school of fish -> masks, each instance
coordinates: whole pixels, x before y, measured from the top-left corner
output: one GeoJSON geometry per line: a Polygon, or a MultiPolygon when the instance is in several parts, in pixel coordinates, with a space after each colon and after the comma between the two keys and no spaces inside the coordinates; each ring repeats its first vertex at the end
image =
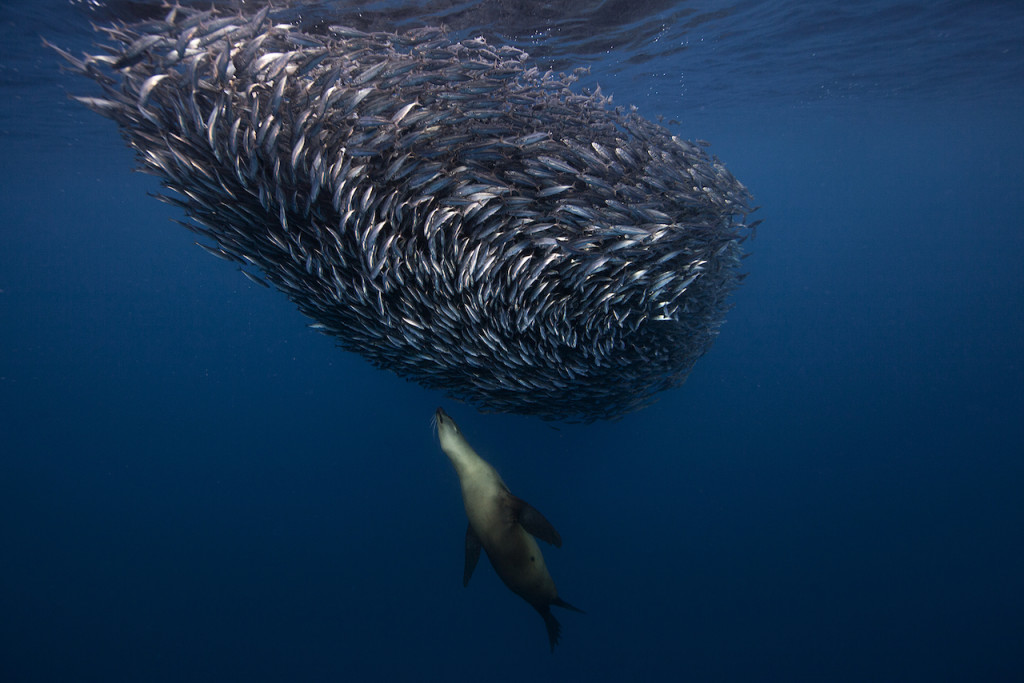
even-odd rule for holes
{"type": "Polygon", "coordinates": [[[156,175],[170,192],[160,198],[183,208],[204,249],[238,265],[247,278],[281,289],[323,331],[376,365],[489,410],[575,421],[614,418],[649,403],[657,392],[682,384],[696,360],[708,350],[723,320],[729,295],[740,280],[741,244],[753,228],[749,193],[702,144],[687,142],[597,92],[573,90],[577,76],[541,72],[520,49],[475,38],[453,41],[442,28],[366,33],[344,26],[287,22],[278,5],[250,12],[171,8],[163,19],[98,28],[105,36],[103,51],[78,57],[57,48],[71,69],[98,82],[103,94],[75,99],[117,123],[144,170],[156,175]]]}

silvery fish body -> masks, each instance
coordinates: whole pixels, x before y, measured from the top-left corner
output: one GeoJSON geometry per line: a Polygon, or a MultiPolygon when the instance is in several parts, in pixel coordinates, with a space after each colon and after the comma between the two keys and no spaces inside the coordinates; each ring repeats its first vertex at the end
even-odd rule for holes
{"type": "Polygon", "coordinates": [[[287,294],[320,330],[379,366],[487,409],[577,421],[616,417],[647,404],[657,392],[680,384],[714,339],[736,283],[750,200],[745,188],[701,146],[682,140],[597,93],[577,93],[570,76],[539,73],[515,47],[492,47],[480,38],[453,43],[442,29],[428,27],[403,33],[367,33],[341,26],[305,30],[280,21],[276,9],[244,14],[177,8],[161,23],[109,27],[107,54],[76,59],[62,52],[71,68],[97,81],[105,96],[78,98],[89,108],[116,121],[144,169],[157,175],[215,256],[236,262],[287,294]]]}

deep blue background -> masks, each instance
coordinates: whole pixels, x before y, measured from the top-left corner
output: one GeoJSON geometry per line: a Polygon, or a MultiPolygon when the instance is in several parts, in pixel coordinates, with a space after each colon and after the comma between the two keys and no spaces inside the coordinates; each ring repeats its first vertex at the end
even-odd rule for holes
{"type": "MultiPolygon", "coordinates": [[[[193,245],[175,210],[147,197],[156,180],[130,171],[134,160],[107,121],[64,104],[59,81],[29,91],[7,82],[3,119],[24,124],[4,133],[0,184],[0,678],[6,681],[505,680],[1018,680],[1024,667],[1024,145],[1019,90],[992,93],[983,101],[913,95],[793,103],[784,97],[717,108],[681,107],[679,134],[706,140],[764,206],[745,281],[716,345],[684,386],[640,413],[610,424],[552,425],[519,416],[487,415],[377,370],[312,330],[281,294],[258,287],[193,245]],[[564,640],[552,657],[538,615],[504,588],[484,561],[467,590],[460,585],[465,520],[456,477],[435,442],[429,418],[442,404],[513,489],[552,520],[566,543],[545,555],[563,596],[588,614],[560,613],[564,640]],[[56,113],[29,109],[32,98],[53,102],[56,113]]],[[[604,88],[654,116],[644,83],[612,75],[604,88]]],[[[30,30],[24,48],[51,64],[30,30]]]]}

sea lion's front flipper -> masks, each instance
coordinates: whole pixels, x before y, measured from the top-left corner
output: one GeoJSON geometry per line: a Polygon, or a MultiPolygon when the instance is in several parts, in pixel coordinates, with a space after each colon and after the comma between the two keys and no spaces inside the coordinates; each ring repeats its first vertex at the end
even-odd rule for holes
{"type": "Polygon", "coordinates": [[[509,494],[509,504],[513,510],[516,520],[527,532],[539,539],[560,548],[562,542],[560,536],[553,526],[541,513],[524,501],[509,494]]]}
{"type": "Polygon", "coordinates": [[[463,585],[467,586],[477,564],[480,555],[481,547],[481,542],[471,526],[467,526],[465,545],[465,556],[463,585]]]}

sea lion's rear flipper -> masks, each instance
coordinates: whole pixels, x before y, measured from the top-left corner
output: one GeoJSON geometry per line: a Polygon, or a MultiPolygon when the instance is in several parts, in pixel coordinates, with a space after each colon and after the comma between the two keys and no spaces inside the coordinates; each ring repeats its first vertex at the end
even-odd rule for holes
{"type": "Polygon", "coordinates": [[[471,526],[467,526],[465,542],[465,556],[463,585],[467,586],[477,564],[480,555],[481,547],[481,542],[471,526]]]}
{"type": "Polygon", "coordinates": [[[548,635],[551,650],[553,653],[555,645],[559,642],[561,628],[560,624],[551,612],[550,605],[554,605],[582,613],[583,611],[556,597],[549,605],[546,605],[542,608],[534,606],[544,619],[548,635]]]}
{"type": "Polygon", "coordinates": [[[574,611],[584,614],[586,613],[584,611],[566,602],[560,598],[555,598],[550,604],[574,611]]]}
{"type": "Polygon", "coordinates": [[[560,548],[562,543],[560,536],[553,526],[541,513],[524,501],[509,494],[508,499],[516,520],[527,532],[539,539],[560,548]]]}
{"type": "Polygon", "coordinates": [[[561,628],[559,623],[552,613],[549,606],[545,606],[542,608],[536,608],[544,620],[547,631],[551,652],[553,652],[556,644],[559,642],[561,628]]]}

